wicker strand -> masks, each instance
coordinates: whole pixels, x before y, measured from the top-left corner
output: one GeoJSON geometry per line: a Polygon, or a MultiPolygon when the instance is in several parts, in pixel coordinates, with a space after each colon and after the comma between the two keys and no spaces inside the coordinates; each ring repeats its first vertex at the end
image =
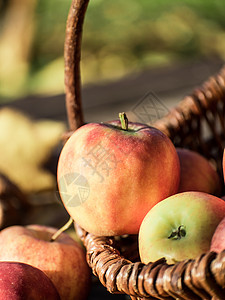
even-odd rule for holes
{"type": "Polygon", "coordinates": [[[89,233],[87,233],[76,224],[76,229],[80,236],[87,250],[87,260],[95,275],[98,276],[101,282],[107,289],[110,293],[125,293],[137,299],[182,299],[187,300],[212,299],[212,298],[220,300],[224,299],[225,291],[225,251],[219,254],[213,252],[209,252],[201,255],[194,260],[189,260],[180,262],[174,265],[168,265],[164,258],[146,265],[140,262],[132,262],[122,256],[118,249],[115,248],[115,240],[111,237],[97,237],[89,233]]]}
{"type": "Polygon", "coordinates": [[[213,159],[217,167],[218,172],[221,173],[221,159],[224,147],[225,147],[224,135],[225,125],[225,66],[223,66],[218,74],[210,78],[200,87],[195,89],[191,95],[187,96],[167,115],[163,118],[155,122],[154,126],[162,131],[169,136],[175,145],[176,146],[193,149],[199,152],[209,159],[213,159]]]}
{"type": "MultiPolygon", "coordinates": [[[[223,66],[219,73],[214,77],[212,77],[208,80],[199,88],[194,91],[191,95],[186,97],[167,115],[163,118],[155,122],[154,126],[158,128],[169,136],[172,140],[178,135],[179,135],[187,120],[191,120],[193,116],[194,116],[200,119],[204,114],[204,112],[212,109],[216,110],[216,106],[221,99],[224,99],[225,95],[225,66],[223,66]]],[[[216,133],[214,129],[212,127],[213,133],[216,133]]],[[[224,125],[224,117],[223,119],[223,127],[224,125]]]]}

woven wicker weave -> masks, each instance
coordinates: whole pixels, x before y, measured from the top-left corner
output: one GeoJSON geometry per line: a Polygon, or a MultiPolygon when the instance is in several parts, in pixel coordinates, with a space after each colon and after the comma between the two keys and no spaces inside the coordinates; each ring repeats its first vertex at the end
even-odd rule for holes
{"type": "MultiPolygon", "coordinates": [[[[163,258],[158,261],[146,265],[140,262],[138,254],[137,241],[137,236],[117,237],[97,237],[85,231],[76,224],[76,229],[87,251],[87,260],[93,272],[110,293],[125,293],[133,299],[221,299],[225,299],[225,251],[218,254],[211,252],[203,254],[193,260],[183,261],[174,265],[168,265],[163,258]]],[[[222,156],[225,145],[225,66],[219,73],[210,78],[190,95],[184,98],[167,116],[153,124],[171,138],[175,146],[187,148],[197,151],[215,163],[222,178],[222,156]]],[[[83,124],[82,104],[81,97],[80,64],[82,29],[85,14],[89,0],[73,0],[68,18],[65,45],[65,76],[66,98],[69,125],[71,131],[66,134],[65,139],[75,130],[83,124]]]]}

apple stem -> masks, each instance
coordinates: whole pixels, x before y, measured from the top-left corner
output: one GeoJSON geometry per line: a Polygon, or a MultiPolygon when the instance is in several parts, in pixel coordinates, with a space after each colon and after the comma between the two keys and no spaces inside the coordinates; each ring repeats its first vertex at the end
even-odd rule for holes
{"type": "Polygon", "coordinates": [[[125,113],[126,112],[121,112],[123,113],[119,113],[119,116],[121,124],[121,128],[126,131],[128,130],[128,119],[125,113]]]}
{"type": "Polygon", "coordinates": [[[70,217],[69,221],[58,230],[53,234],[50,241],[53,242],[58,238],[60,234],[66,230],[72,225],[73,221],[74,220],[70,217]]]}

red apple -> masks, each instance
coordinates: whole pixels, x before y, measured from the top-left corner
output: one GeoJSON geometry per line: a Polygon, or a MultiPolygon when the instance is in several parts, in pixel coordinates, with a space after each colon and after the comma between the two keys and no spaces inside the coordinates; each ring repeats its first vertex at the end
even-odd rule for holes
{"type": "Polygon", "coordinates": [[[0,233],[0,261],[15,261],[29,264],[43,271],[51,279],[58,291],[62,300],[77,299],[77,298],[86,300],[90,284],[90,271],[86,261],[86,259],[84,251],[80,244],[74,240],[66,233],[62,233],[55,241],[51,242],[51,236],[58,230],[51,227],[39,225],[30,225],[28,226],[13,226],[3,229],[0,233]]]}
{"type": "Polygon", "coordinates": [[[180,171],[179,160],[174,146],[168,137],[157,129],[143,124],[129,122],[126,127],[121,127],[120,121],[113,121],[109,124],[97,123],[86,124],[74,132],[62,149],[58,164],[58,185],[61,198],[70,216],[82,227],[89,232],[98,235],[105,236],[127,234],[136,234],[145,215],[154,205],[169,195],[176,193],[179,183],[180,171]]]}
{"type": "Polygon", "coordinates": [[[139,248],[141,261],[146,264],[151,261],[155,261],[161,257],[165,257],[168,263],[174,263],[178,261],[195,258],[202,253],[209,251],[212,237],[217,226],[225,216],[225,202],[221,199],[213,195],[201,192],[184,192],[167,198],[154,206],[145,217],[141,225],[139,235],[139,248]]]}
{"type": "Polygon", "coordinates": [[[210,194],[219,195],[221,191],[222,183],[220,179],[218,174],[213,166],[205,157],[198,153],[194,151],[186,149],[180,148],[176,148],[177,152],[180,162],[180,184],[177,192],[196,191],[205,192],[210,194]]]}
{"type": "Polygon", "coordinates": [[[214,233],[211,241],[211,245],[210,250],[218,253],[225,249],[225,217],[224,217],[217,227],[214,233]]]}
{"type": "Polygon", "coordinates": [[[5,300],[60,300],[60,297],[54,285],[44,272],[30,265],[22,263],[14,262],[0,262],[0,299],[5,300]]]}

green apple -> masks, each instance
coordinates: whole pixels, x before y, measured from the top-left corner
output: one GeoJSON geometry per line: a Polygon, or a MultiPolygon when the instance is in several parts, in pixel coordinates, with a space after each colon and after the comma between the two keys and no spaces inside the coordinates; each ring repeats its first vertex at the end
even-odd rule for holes
{"type": "Polygon", "coordinates": [[[205,252],[209,251],[212,237],[217,226],[225,215],[225,202],[221,199],[213,195],[201,192],[186,192],[182,193],[179,193],[163,200],[152,208],[145,217],[141,225],[139,233],[139,249],[141,260],[144,264],[156,260],[162,257],[165,257],[168,263],[173,263],[187,259],[192,259],[205,252]]]}

